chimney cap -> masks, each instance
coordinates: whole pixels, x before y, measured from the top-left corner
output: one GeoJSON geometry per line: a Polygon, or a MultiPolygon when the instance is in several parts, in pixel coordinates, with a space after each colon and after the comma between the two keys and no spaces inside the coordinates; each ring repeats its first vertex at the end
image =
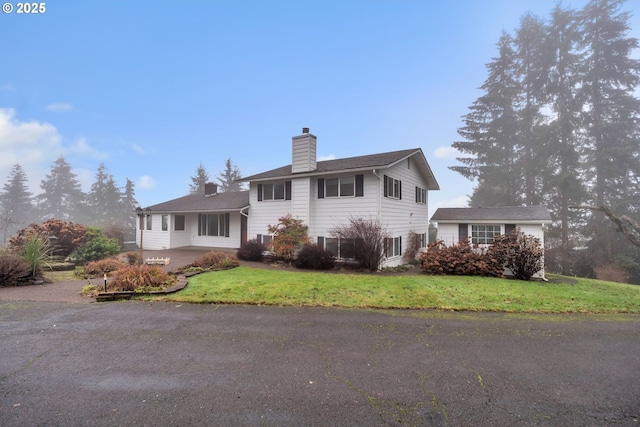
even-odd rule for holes
{"type": "Polygon", "coordinates": [[[307,127],[303,127],[302,129],[302,133],[304,134],[308,134],[309,132],[309,128],[307,127]]]}

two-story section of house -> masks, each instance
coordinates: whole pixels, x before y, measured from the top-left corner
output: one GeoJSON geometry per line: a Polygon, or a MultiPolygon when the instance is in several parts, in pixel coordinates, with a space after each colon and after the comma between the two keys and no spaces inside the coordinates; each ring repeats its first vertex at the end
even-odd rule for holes
{"type": "Polygon", "coordinates": [[[421,246],[426,248],[428,236],[428,191],[440,189],[421,148],[317,162],[317,139],[307,128],[303,128],[302,134],[292,138],[292,164],[244,178],[249,184],[249,199],[250,207],[248,235],[266,244],[272,239],[267,230],[270,225],[276,224],[279,218],[289,214],[307,224],[310,238],[332,252],[340,258],[350,258],[353,252],[353,242],[343,242],[332,236],[331,230],[338,226],[347,225],[352,218],[378,219],[390,236],[386,249],[384,266],[392,266],[402,264],[410,233],[417,233],[421,238],[421,246]]]}
{"type": "Polygon", "coordinates": [[[304,127],[302,134],[292,138],[292,164],[244,178],[249,184],[249,190],[235,193],[218,193],[213,189],[201,194],[193,194],[148,207],[149,214],[137,224],[139,234],[143,227],[145,249],[164,249],[188,246],[237,248],[252,238],[266,244],[273,238],[268,231],[269,226],[277,224],[280,218],[290,214],[307,225],[309,238],[341,258],[353,258],[354,242],[341,241],[332,235],[331,230],[339,226],[349,224],[350,218],[376,219],[386,230],[390,237],[387,241],[383,266],[393,266],[402,264],[411,233],[419,234],[422,247],[426,247],[428,238],[428,191],[440,188],[421,149],[417,148],[334,160],[317,161],[317,138],[304,127]]]}

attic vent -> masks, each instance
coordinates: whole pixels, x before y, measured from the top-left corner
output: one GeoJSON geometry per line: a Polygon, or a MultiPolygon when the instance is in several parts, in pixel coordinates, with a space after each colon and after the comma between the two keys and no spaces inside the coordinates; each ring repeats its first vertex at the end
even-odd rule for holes
{"type": "Polygon", "coordinates": [[[210,197],[216,195],[217,193],[217,184],[213,183],[206,183],[205,186],[205,192],[204,196],[206,197],[210,197]]]}

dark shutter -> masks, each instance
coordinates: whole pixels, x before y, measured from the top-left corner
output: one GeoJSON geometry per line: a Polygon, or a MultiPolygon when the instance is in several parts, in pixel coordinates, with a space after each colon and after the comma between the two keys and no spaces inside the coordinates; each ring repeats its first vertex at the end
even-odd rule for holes
{"type": "Polygon", "coordinates": [[[230,215],[229,213],[225,213],[225,224],[224,235],[225,237],[229,237],[230,233],[230,215]]]}
{"type": "Polygon", "coordinates": [[[387,257],[388,257],[389,249],[389,243],[391,239],[389,238],[384,238],[384,256],[387,257]]]}
{"type": "Polygon", "coordinates": [[[418,203],[419,198],[418,194],[419,190],[419,187],[416,186],[415,189],[415,202],[418,203]]]}
{"type": "Polygon", "coordinates": [[[318,236],[317,239],[317,245],[322,248],[324,248],[324,237],[322,236],[318,236]]]}
{"type": "Polygon", "coordinates": [[[505,224],[505,235],[509,235],[510,234],[516,229],[516,225],[514,224],[505,224]]]}
{"type": "Polygon", "coordinates": [[[364,195],[363,183],[364,179],[364,175],[356,175],[355,178],[355,196],[358,197],[363,197],[364,195]]]}
{"type": "Polygon", "coordinates": [[[202,222],[202,214],[199,214],[198,217],[198,236],[201,236],[202,222]]]}
{"type": "Polygon", "coordinates": [[[399,193],[398,197],[401,201],[402,197],[402,183],[401,181],[397,181],[399,182],[399,193]]]}
{"type": "Polygon", "coordinates": [[[259,244],[262,244],[262,234],[257,234],[257,238],[256,239],[259,244]]]}
{"type": "Polygon", "coordinates": [[[399,239],[399,255],[402,255],[402,236],[400,236],[399,239]]]}
{"type": "Polygon", "coordinates": [[[318,190],[318,198],[320,199],[324,198],[324,179],[320,178],[317,180],[318,190]]]}
{"type": "Polygon", "coordinates": [[[468,224],[464,223],[460,223],[458,229],[459,227],[459,236],[458,240],[461,241],[468,239],[468,224]]]}
{"type": "Polygon", "coordinates": [[[385,175],[383,175],[384,187],[384,194],[383,192],[384,197],[388,197],[388,177],[385,175]]]}
{"type": "Polygon", "coordinates": [[[285,200],[291,200],[292,194],[292,182],[290,181],[285,181],[285,200]]]}
{"type": "Polygon", "coordinates": [[[262,196],[263,190],[263,186],[262,184],[258,184],[257,186],[258,196],[258,201],[262,201],[263,199],[263,194],[262,196]]]}

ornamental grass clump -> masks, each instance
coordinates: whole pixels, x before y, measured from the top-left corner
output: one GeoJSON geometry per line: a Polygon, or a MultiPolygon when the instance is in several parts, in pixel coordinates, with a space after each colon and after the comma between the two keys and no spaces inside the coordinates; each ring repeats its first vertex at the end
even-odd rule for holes
{"type": "Polygon", "coordinates": [[[31,271],[29,265],[26,261],[16,254],[8,252],[0,252],[0,286],[16,286],[26,284],[31,277],[31,271]]]}
{"type": "Polygon", "coordinates": [[[144,265],[135,265],[131,266],[126,266],[118,270],[114,275],[113,280],[107,284],[110,291],[143,291],[164,289],[171,286],[176,283],[176,278],[169,275],[159,267],[144,265]]]}
{"type": "Polygon", "coordinates": [[[43,267],[48,266],[51,259],[51,255],[54,247],[49,243],[49,239],[43,235],[34,233],[27,236],[24,242],[24,244],[19,254],[27,263],[32,277],[36,277],[41,276],[43,267]]]}
{"type": "Polygon", "coordinates": [[[98,277],[106,273],[114,272],[125,267],[127,264],[114,257],[110,257],[102,260],[90,262],[85,265],[84,270],[84,275],[87,277],[98,277]]]}

